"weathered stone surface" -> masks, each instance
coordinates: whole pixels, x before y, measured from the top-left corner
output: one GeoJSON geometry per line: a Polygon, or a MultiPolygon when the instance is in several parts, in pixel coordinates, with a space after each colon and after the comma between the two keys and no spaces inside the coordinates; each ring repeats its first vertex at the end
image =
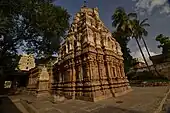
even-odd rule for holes
{"type": "Polygon", "coordinates": [[[63,102],[65,99],[65,97],[57,95],[53,95],[53,103],[63,102]]]}
{"type": "Polygon", "coordinates": [[[44,97],[49,96],[49,78],[50,80],[49,74],[45,66],[39,65],[41,66],[38,66],[30,70],[29,80],[27,88],[30,93],[32,93],[38,97],[44,97]]]}
{"type": "Polygon", "coordinates": [[[46,91],[52,92],[69,99],[77,99],[89,101],[97,101],[105,99],[112,97],[116,97],[125,94],[131,90],[130,85],[129,87],[129,82],[125,76],[124,69],[123,59],[120,45],[114,38],[107,28],[106,28],[101,20],[100,21],[98,10],[97,8],[92,8],[82,7],[78,13],[76,14],[69,30],[68,35],[65,41],[61,46],[58,57],[58,62],[54,65],[53,72],[50,72],[50,77],[47,73],[47,69],[46,71],[44,67],[42,69],[38,67],[33,69],[30,71],[31,75],[29,77],[29,83],[28,88],[37,93],[41,93],[41,91],[46,91]]]}
{"type": "Polygon", "coordinates": [[[126,77],[125,78],[123,59],[120,45],[112,36],[112,35],[99,18],[98,9],[94,8],[93,9],[85,7],[82,7],[80,11],[75,16],[67,37],[60,49],[59,56],[59,60],[56,64],[54,68],[54,75],[57,79],[57,83],[56,89],[58,93],[62,93],[66,98],[78,99],[90,101],[96,101],[101,100],[115,96],[118,96],[127,93],[126,89],[130,91],[129,83],[126,77]]]}
{"type": "Polygon", "coordinates": [[[28,55],[24,54],[26,55],[22,55],[19,61],[18,68],[23,71],[28,71],[33,68],[35,67],[35,60],[33,55],[28,55]]]}
{"type": "MultiPolygon", "coordinates": [[[[167,93],[167,92],[169,89],[169,87],[133,87],[134,91],[129,93],[126,95],[119,97],[115,98],[111,98],[96,102],[95,103],[93,102],[78,100],[67,100],[64,102],[58,104],[54,104],[50,101],[46,100],[38,100],[36,99],[30,103],[27,104],[34,106],[39,113],[50,112],[51,110],[51,112],[56,110],[56,113],[58,112],[65,113],[154,113],[157,109],[160,104],[167,93]]],[[[13,100],[20,99],[25,99],[23,100],[30,98],[30,99],[34,96],[17,95],[15,96],[10,97],[12,101],[13,100]]],[[[9,108],[9,106],[5,103],[3,104],[6,106],[9,108]]]]}

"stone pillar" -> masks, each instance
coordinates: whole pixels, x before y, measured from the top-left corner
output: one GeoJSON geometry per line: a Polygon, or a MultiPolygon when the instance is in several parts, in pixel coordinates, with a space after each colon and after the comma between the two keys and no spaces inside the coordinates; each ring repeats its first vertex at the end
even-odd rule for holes
{"type": "Polygon", "coordinates": [[[60,85],[61,91],[61,93],[59,94],[64,95],[64,87],[66,79],[65,78],[65,71],[63,70],[61,70],[62,81],[60,85]]]}
{"type": "Polygon", "coordinates": [[[67,66],[67,64],[65,64],[64,77],[64,81],[63,92],[66,98],[69,98],[69,70],[67,66]]]}
{"type": "Polygon", "coordinates": [[[119,84],[119,91],[122,92],[123,90],[124,84],[122,74],[121,65],[119,64],[117,68],[118,68],[119,76],[118,82],[119,84]]]}
{"type": "Polygon", "coordinates": [[[53,88],[52,84],[54,83],[54,78],[52,69],[52,65],[51,63],[48,67],[49,79],[50,77],[49,82],[49,89],[51,94],[53,91],[52,86],[53,88]]]}
{"type": "Polygon", "coordinates": [[[72,62],[72,92],[73,90],[72,95],[72,99],[75,99],[75,94],[76,92],[75,93],[76,89],[76,82],[75,84],[76,80],[76,75],[74,65],[75,65],[73,59],[72,62]]]}
{"type": "Polygon", "coordinates": [[[71,75],[72,72],[70,68],[68,68],[66,76],[68,76],[67,87],[67,94],[68,98],[72,98],[72,86],[71,88],[72,84],[72,75],[71,77],[72,73],[71,75]]]}
{"type": "Polygon", "coordinates": [[[117,70],[117,66],[114,62],[113,64],[115,77],[116,79],[118,76],[117,70]]]}
{"type": "Polygon", "coordinates": [[[124,86],[124,90],[132,89],[131,88],[129,82],[126,75],[125,76],[124,68],[124,64],[122,62],[120,67],[122,74],[122,75],[124,86]]]}
{"type": "Polygon", "coordinates": [[[89,63],[90,62],[86,62],[86,75],[84,75],[84,86],[83,84],[84,88],[84,92],[83,97],[84,95],[85,100],[87,100],[92,97],[91,94],[91,74],[90,76],[91,72],[91,69],[89,63]]]}
{"type": "Polygon", "coordinates": [[[106,59],[107,68],[107,72],[108,76],[107,74],[108,80],[109,85],[108,83],[108,89],[106,91],[106,96],[110,96],[109,97],[113,95],[114,93],[114,89],[112,87],[112,82],[113,84],[112,80],[111,75],[112,77],[110,67],[111,67],[110,64],[110,58],[109,57],[107,58],[106,59]]]}
{"type": "Polygon", "coordinates": [[[93,69],[94,67],[93,71],[94,70],[93,74],[95,77],[93,84],[94,82],[94,90],[95,98],[98,100],[99,97],[100,99],[102,95],[103,97],[103,92],[101,79],[100,75],[101,76],[100,72],[99,68],[100,70],[99,62],[100,64],[100,56],[98,59],[94,59],[93,64],[94,62],[94,66],[93,69]]]}
{"type": "Polygon", "coordinates": [[[82,63],[80,66],[79,81],[79,86],[80,88],[79,95],[81,99],[83,96],[83,74],[82,63]]]}
{"type": "Polygon", "coordinates": [[[95,97],[95,95],[94,91],[95,93],[94,83],[95,77],[93,73],[93,61],[90,61],[89,64],[90,69],[90,73],[91,87],[91,96],[92,102],[95,97]]]}
{"type": "Polygon", "coordinates": [[[82,85],[81,81],[82,83],[81,78],[81,65],[79,64],[75,67],[77,68],[76,71],[76,99],[80,99],[81,97],[82,92],[81,94],[82,87],[81,89],[82,85]]]}
{"type": "Polygon", "coordinates": [[[110,67],[110,62],[108,57],[106,63],[107,61],[106,65],[107,63],[107,69],[109,80],[111,76],[110,67]]]}
{"type": "Polygon", "coordinates": [[[62,75],[61,70],[58,70],[58,74],[55,76],[58,76],[57,86],[56,87],[56,91],[57,95],[62,95],[62,87],[63,79],[62,75]]]}
{"type": "Polygon", "coordinates": [[[101,62],[99,58],[98,62],[98,66],[99,76],[100,81],[99,79],[101,88],[100,91],[101,91],[101,95],[105,95],[104,91],[105,93],[104,88],[103,84],[104,86],[103,82],[104,80],[102,70],[104,70],[104,67],[102,67],[102,60],[101,62]]]}

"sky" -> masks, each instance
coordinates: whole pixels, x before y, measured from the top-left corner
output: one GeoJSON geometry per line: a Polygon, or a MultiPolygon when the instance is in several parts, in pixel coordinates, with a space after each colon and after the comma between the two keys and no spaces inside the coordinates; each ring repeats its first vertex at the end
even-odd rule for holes
{"type": "MultiPolygon", "coordinates": [[[[170,36],[170,31],[169,26],[170,28],[170,22],[168,22],[170,19],[170,14],[169,16],[170,11],[169,0],[87,0],[87,5],[89,8],[93,8],[98,7],[99,11],[99,14],[101,19],[104,23],[107,28],[111,31],[113,31],[113,29],[111,25],[112,21],[111,22],[111,17],[117,7],[123,7],[128,13],[131,12],[135,12],[139,15],[139,19],[142,19],[140,20],[147,18],[149,19],[148,22],[150,25],[149,29],[148,27],[147,29],[149,34],[148,35],[145,39],[150,51],[151,55],[161,54],[161,52],[162,50],[156,47],[160,44],[159,43],[155,41],[155,37],[159,34],[161,34],[161,33],[167,36],[170,36]]],[[[65,8],[69,13],[72,17],[70,20],[71,23],[72,19],[76,13],[77,12],[78,12],[83,4],[84,1],[82,0],[58,0],[54,3],[57,5],[59,5],[65,8]]],[[[131,51],[131,55],[135,58],[140,58],[141,56],[137,45],[135,41],[136,40],[132,40],[128,43],[128,47],[129,47],[131,51]]],[[[143,43],[141,41],[142,50],[143,50],[146,57],[148,57],[148,56],[144,47],[143,43]]]]}

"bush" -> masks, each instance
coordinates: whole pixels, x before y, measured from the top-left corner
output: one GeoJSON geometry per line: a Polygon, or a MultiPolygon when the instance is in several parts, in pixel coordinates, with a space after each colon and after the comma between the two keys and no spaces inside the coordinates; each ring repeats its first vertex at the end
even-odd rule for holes
{"type": "Polygon", "coordinates": [[[159,76],[159,77],[154,75],[151,73],[147,71],[142,71],[144,72],[137,72],[136,74],[136,72],[128,74],[127,76],[129,80],[136,80],[149,81],[170,81],[168,79],[163,76],[159,76]]]}

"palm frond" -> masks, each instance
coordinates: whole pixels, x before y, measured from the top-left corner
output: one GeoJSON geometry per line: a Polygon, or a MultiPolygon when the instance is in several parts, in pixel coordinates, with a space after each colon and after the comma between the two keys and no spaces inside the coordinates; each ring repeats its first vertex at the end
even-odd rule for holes
{"type": "Polygon", "coordinates": [[[146,23],[140,25],[143,27],[150,27],[150,24],[146,23]]]}
{"type": "Polygon", "coordinates": [[[117,7],[115,11],[116,12],[125,12],[125,9],[122,7],[117,7]]]}
{"type": "Polygon", "coordinates": [[[146,18],[140,22],[140,26],[141,25],[148,21],[148,18],[146,18]]]}
{"type": "Polygon", "coordinates": [[[143,30],[143,34],[145,37],[149,34],[148,33],[144,28],[143,30]]]}
{"type": "Polygon", "coordinates": [[[130,18],[138,19],[137,18],[137,13],[129,13],[128,16],[130,18]]]}

